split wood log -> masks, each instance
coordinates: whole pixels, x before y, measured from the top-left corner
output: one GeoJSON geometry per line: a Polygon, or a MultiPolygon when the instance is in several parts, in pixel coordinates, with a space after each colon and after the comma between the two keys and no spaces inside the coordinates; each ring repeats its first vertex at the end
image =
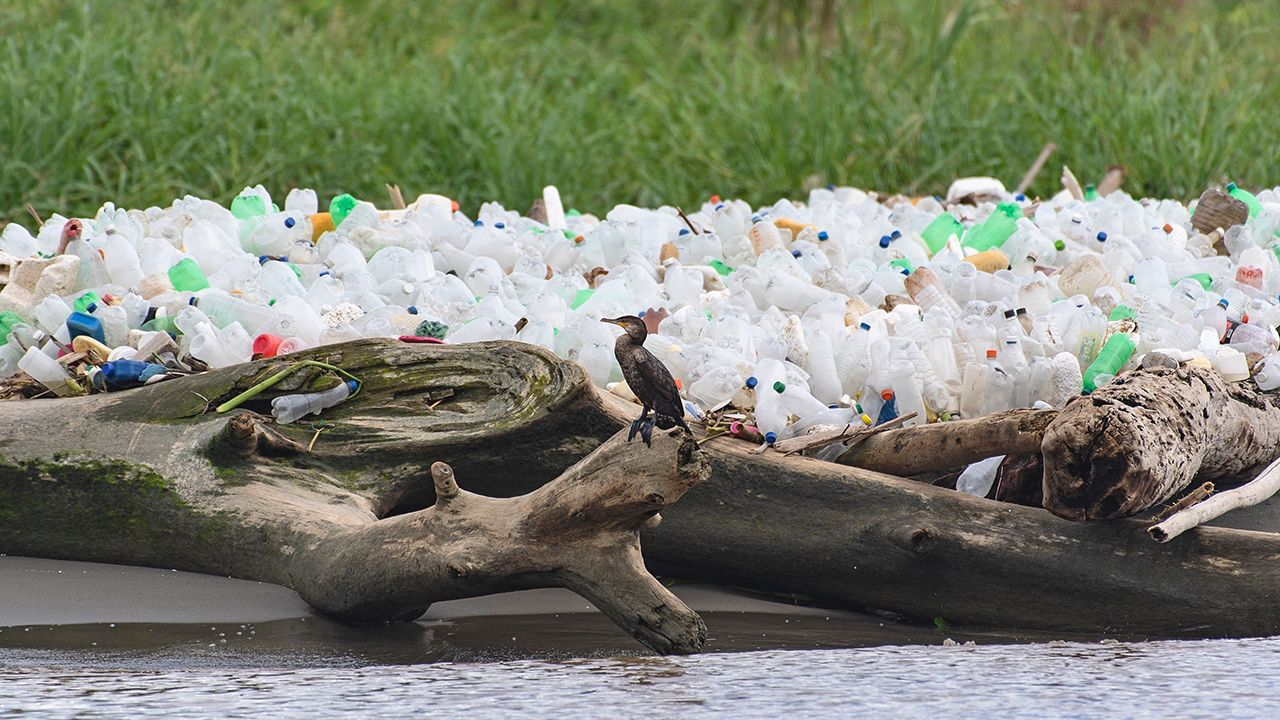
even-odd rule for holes
{"type": "Polygon", "coordinates": [[[1149,534],[1158,542],[1165,543],[1187,531],[1236,509],[1257,505],[1273,497],[1280,489],[1280,458],[1270,464],[1253,480],[1239,487],[1219,493],[1175,513],[1166,519],[1148,529],[1149,534]]]}
{"type": "Polygon", "coordinates": [[[868,437],[839,456],[835,461],[841,464],[898,476],[909,476],[952,469],[998,455],[1016,456],[1039,453],[1044,431],[1058,413],[1053,410],[1015,409],[979,418],[942,423],[935,423],[893,430],[868,437]]]}
{"type": "Polygon", "coordinates": [[[603,414],[584,371],[545,352],[505,342],[459,347],[368,340],[252,363],[118,393],[70,399],[0,402],[0,552],[54,558],[148,565],[273,582],[291,587],[320,612],[350,622],[411,620],[436,601],[522,588],[562,586],[580,593],[647,647],[662,653],[697,652],[706,637],[702,620],[645,571],[637,533],[710,472],[704,457],[685,430],[654,433],[652,447],[625,441],[617,422],[603,414]],[[293,361],[307,357],[340,366],[364,381],[359,394],[323,415],[328,428],[308,453],[314,430],[305,422],[276,426],[252,411],[266,409],[272,396],[333,383],[305,369],[226,416],[208,411],[293,361]],[[461,490],[454,474],[481,492],[520,484],[530,493],[499,500],[461,490]],[[445,389],[454,393],[431,411],[427,401],[445,389]]]}
{"type": "Polygon", "coordinates": [[[1280,452],[1280,423],[1277,419],[1276,398],[1259,392],[1253,382],[1230,383],[1215,371],[1187,366],[1177,369],[1160,368],[1126,373],[1091,394],[1070,401],[1046,429],[1041,449],[1044,463],[1044,507],[1057,515],[1071,520],[1098,520],[1132,516],[1175,497],[1197,479],[1202,481],[1239,475],[1273,460],[1280,452]]]}

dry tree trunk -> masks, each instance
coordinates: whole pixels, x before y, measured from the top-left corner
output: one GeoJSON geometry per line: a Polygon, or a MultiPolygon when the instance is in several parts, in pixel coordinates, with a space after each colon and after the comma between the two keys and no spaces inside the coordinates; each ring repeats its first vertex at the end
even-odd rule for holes
{"type": "Polygon", "coordinates": [[[661,653],[697,652],[705,639],[705,625],[646,572],[641,559],[638,532],[709,473],[707,462],[684,430],[655,434],[652,449],[617,436],[586,455],[617,430],[617,422],[603,414],[583,371],[547,353],[506,343],[467,347],[413,346],[392,341],[360,341],[108,395],[0,403],[0,552],[185,569],[285,584],[326,615],[361,622],[413,619],[435,601],[523,588],[561,586],[580,592],[645,645],[661,653]],[[303,356],[341,366],[364,381],[360,393],[315,422],[276,427],[251,410],[265,410],[270,396],[333,382],[304,371],[227,416],[207,410],[303,356]],[[487,492],[518,486],[535,490],[521,497],[495,499],[458,489],[454,468],[466,484],[487,492]]]}
{"type": "Polygon", "coordinates": [[[840,455],[836,461],[841,464],[899,476],[909,476],[961,467],[996,455],[1022,455],[1039,453],[1043,432],[1058,413],[1052,410],[1016,409],[980,418],[922,425],[889,431],[869,437],[840,455]]]}
{"type": "Polygon", "coordinates": [[[1071,520],[1097,520],[1131,516],[1174,497],[1193,482],[1239,475],[1280,455],[1280,430],[1274,397],[1259,392],[1251,382],[1231,383],[1212,370],[1184,366],[1178,369],[1154,369],[1126,374],[1089,395],[1069,402],[1045,431],[1042,449],[1044,465],[1044,507],[1055,514],[1071,520]]]}

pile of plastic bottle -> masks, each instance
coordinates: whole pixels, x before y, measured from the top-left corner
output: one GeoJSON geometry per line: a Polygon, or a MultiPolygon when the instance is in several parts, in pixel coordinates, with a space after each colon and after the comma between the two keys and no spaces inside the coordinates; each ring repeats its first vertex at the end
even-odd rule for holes
{"type": "Polygon", "coordinates": [[[543,346],[584,366],[595,383],[626,395],[612,350],[618,329],[600,318],[664,311],[646,346],[671,369],[695,418],[730,406],[744,412],[770,443],[818,426],[876,423],[915,412],[908,424],[971,417],[1040,403],[1056,407],[1140,364],[1194,362],[1211,366],[1233,381],[1250,377],[1247,352],[1268,358],[1256,381],[1267,390],[1280,384],[1275,325],[1280,324],[1279,191],[1229,191],[1249,208],[1248,222],[1206,234],[1194,230],[1191,208],[1173,200],[1135,200],[1124,193],[1034,202],[993,182],[973,204],[934,198],[879,197],[851,187],[815,189],[803,203],[783,200],[765,208],[713,197],[692,213],[618,205],[601,218],[564,209],[553,187],[545,195],[546,218],[534,219],[487,202],[473,219],[442,195],[424,195],[403,210],[384,210],[342,194],[322,212],[312,190],[292,190],[281,209],[261,186],[247,189],[228,207],[188,195],[165,208],[126,211],[108,204],[77,228],[59,215],[46,220],[35,235],[13,222],[0,235],[0,377],[23,371],[57,394],[127,388],[171,376],[175,364],[215,368],[357,338],[410,336],[454,343],[509,339],[543,346]],[[166,358],[129,362],[149,343],[167,338],[177,347],[166,358]],[[58,358],[80,351],[93,360],[79,379],[58,358]]]}

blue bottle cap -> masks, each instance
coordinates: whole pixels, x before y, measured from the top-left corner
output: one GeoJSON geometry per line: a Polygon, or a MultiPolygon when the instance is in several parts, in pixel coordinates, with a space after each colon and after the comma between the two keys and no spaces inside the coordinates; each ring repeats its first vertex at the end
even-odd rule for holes
{"type": "Polygon", "coordinates": [[[1218,305],[1226,309],[1229,305],[1229,301],[1225,298],[1223,298],[1218,301],[1218,305]]]}
{"type": "Polygon", "coordinates": [[[1127,279],[1127,283],[1130,284],[1134,284],[1135,282],[1134,275],[1130,274],[1127,279]]]}
{"type": "Polygon", "coordinates": [[[479,219],[477,219],[473,222],[473,226],[478,227],[483,226],[483,221],[479,219]]]}
{"type": "Polygon", "coordinates": [[[892,239],[889,235],[885,235],[880,238],[879,243],[879,248],[887,248],[889,245],[892,239]]]}
{"type": "Polygon", "coordinates": [[[817,236],[820,241],[825,241],[829,239],[829,233],[826,231],[820,231],[817,236]]]}
{"type": "Polygon", "coordinates": [[[284,221],[285,228],[293,228],[296,224],[296,220],[292,217],[286,217],[284,221]]]}
{"type": "Polygon", "coordinates": [[[1020,193],[1015,196],[1015,202],[1023,202],[1027,199],[1025,195],[1020,193]]]}
{"type": "Polygon", "coordinates": [[[746,379],[745,384],[747,388],[754,388],[758,385],[758,380],[755,376],[751,376],[746,379]]]}
{"type": "Polygon", "coordinates": [[[495,223],[494,227],[498,229],[504,229],[505,227],[505,223],[501,222],[496,222],[498,223],[495,223]]]}
{"type": "Polygon", "coordinates": [[[87,312],[91,314],[95,312],[98,307],[96,303],[89,303],[86,308],[87,312]]]}
{"type": "Polygon", "coordinates": [[[266,255],[262,255],[258,257],[259,264],[264,264],[272,259],[266,255]]]}
{"type": "Polygon", "coordinates": [[[831,183],[829,183],[826,187],[827,190],[832,191],[836,188],[835,184],[831,183]]]}
{"type": "Polygon", "coordinates": [[[318,274],[318,277],[322,277],[331,275],[330,271],[323,271],[318,274]]]}
{"type": "Polygon", "coordinates": [[[770,431],[765,434],[765,439],[768,444],[774,444],[776,440],[777,436],[775,432],[770,431]]]}
{"type": "Polygon", "coordinates": [[[752,215],[751,220],[752,224],[761,222],[762,219],[760,215],[752,215]]]}
{"type": "Polygon", "coordinates": [[[193,296],[193,297],[189,298],[188,303],[188,304],[192,306],[196,306],[197,304],[197,298],[193,296]]]}
{"type": "Polygon", "coordinates": [[[686,228],[681,228],[678,232],[678,236],[682,237],[689,234],[691,232],[686,228]]]}
{"type": "Polygon", "coordinates": [[[412,315],[417,315],[419,311],[415,305],[411,305],[407,307],[408,313],[412,315]]]}
{"type": "Polygon", "coordinates": [[[722,203],[715,205],[714,210],[720,210],[726,206],[722,203]]]}
{"type": "Polygon", "coordinates": [[[902,235],[901,230],[896,229],[891,232],[891,239],[899,239],[902,235]]]}
{"type": "Polygon", "coordinates": [[[639,311],[637,315],[637,317],[643,318],[645,315],[645,311],[639,311]]]}
{"type": "Polygon", "coordinates": [[[350,392],[355,393],[359,387],[359,384],[356,380],[348,379],[345,382],[350,392]]]}
{"type": "Polygon", "coordinates": [[[871,328],[872,327],[868,324],[870,323],[863,322],[859,324],[859,327],[864,330],[868,330],[868,332],[871,328]]]}
{"type": "Polygon", "coordinates": [[[802,251],[798,249],[796,249],[791,251],[792,256],[796,258],[798,258],[802,256],[802,251]]]}
{"type": "Polygon", "coordinates": [[[1101,231],[1097,233],[1097,241],[1104,242],[1109,238],[1106,232],[1101,231]]]}

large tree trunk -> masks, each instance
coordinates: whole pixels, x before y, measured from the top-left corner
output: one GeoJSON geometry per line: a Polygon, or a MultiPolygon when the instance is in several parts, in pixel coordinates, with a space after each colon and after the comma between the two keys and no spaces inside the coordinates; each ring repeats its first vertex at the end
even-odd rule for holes
{"type": "Polygon", "coordinates": [[[637,532],[709,473],[707,463],[686,431],[656,432],[652,448],[616,436],[558,477],[558,473],[614,433],[617,423],[603,414],[583,371],[546,353],[507,344],[466,347],[413,346],[390,341],[364,341],[313,351],[306,356],[341,366],[364,381],[359,394],[323,415],[323,424],[272,425],[249,409],[266,410],[267,397],[325,381],[303,371],[242,408],[222,416],[209,410],[296,358],[248,364],[125,392],[74,399],[18,401],[0,404],[0,552],[176,568],[285,584],[323,613],[351,621],[411,620],[436,601],[522,588],[564,586],[583,594],[642,643],[659,652],[697,652],[706,636],[701,619],[645,572],[637,532]],[[520,498],[494,499],[458,489],[454,469],[465,485],[482,490],[519,485],[532,491],[520,498]]]}
{"type": "Polygon", "coordinates": [[[1280,454],[1280,424],[1275,397],[1259,392],[1253,382],[1231,383],[1212,370],[1184,366],[1178,369],[1155,369],[1125,374],[1093,393],[1069,402],[1045,431],[1042,446],[1044,465],[1044,506],[1056,515],[1073,520],[1096,520],[1132,516],[1159,503],[1173,499],[1193,482],[1235,476],[1267,463],[1280,454]]]}

